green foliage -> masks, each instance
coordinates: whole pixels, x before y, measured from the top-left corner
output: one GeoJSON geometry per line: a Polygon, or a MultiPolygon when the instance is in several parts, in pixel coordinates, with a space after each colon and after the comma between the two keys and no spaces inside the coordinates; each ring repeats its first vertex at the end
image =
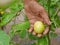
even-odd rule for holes
{"type": "Polygon", "coordinates": [[[3,14],[2,19],[1,23],[0,21],[0,26],[3,26],[9,22],[12,18],[16,16],[17,12],[23,9],[23,3],[19,1],[18,3],[14,3],[9,7],[10,9],[10,13],[7,12],[3,14]]]}
{"type": "Polygon", "coordinates": [[[45,36],[41,37],[43,38],[38,39],[37,45],[49,45],[49,40],[47,35],[45,36]]]}
{"type": "Polygon", "coordinates": [[[49,45],[49,42],[48,35],[46,35],[41,38],[36,38],[36,42],[30,45],[49,45]]]}
{"type": "Polygon", "coordinates": [[[28,35],[30,39],[35,40],[39,39],[37,38],[39,37],[34,36],[30,33],[27,33],[30,35],[28,35]]]}
{"type": "Polygon", "coordinates": [[[50,31],[49,33],[51,34],[49,34],[50,38],[54,38],[58,36],[56,33],[50,31]]]}
{"type": "Polygon", "coordinates": [[[9,0],[9,1],[8,0],[6,0],[7,1],[7,3],[4,3],[6,1],[2,0],[3,1],[3,3],[0,3],[0,12],[1,10],[5,10],[6,8],[9,8],[10,6],[13,5],[14,3],[17,3],[19,1],[21,2],[21,0],[9,0]],[[10,1],[10,2],[9,1],[10,1]],[[9,3],[8,2],[9,2],[9,3]]]}
{"type": "Polygon", "coordinates": [[[0,30],[0,45],[9,45],[10,38],[4,31],[0,30]]]}
{"type": "Polygon", "coordinates": [[[15,33],[19,32],[20,37],[23,37],[23,39],[26,35],[26,31],[30,26],[30,25],[29,21],[28,21],[18,24],[12,26],[12,30],[10,32],[10,36],[13,37],[15,33]]]}
{"type": "Polygon", "coordinates": [[[26,30],[24,30],[19,33],[20,38],[25,38],[26,34],[27,34],[26,30]]]}
{"type": "MultiPolygon", "coordinates": [[[[58,13],[60,9],[60,5],[59,7],[60,3],[60,0],[38,0],[39,3],[45,7],[45,8],[48,12],[51,22],[50,31],[53,31],[49,33],[49,35],[50,36],[46,35],[40,38],[37,37],[32,35],[31,33],[28,33],[28,37],[33,40],[36,40],[36,42],[31,45],[49,45],[49,37],[55,37],[58,36],[54,33],[52,33],[56,30],[53,30],[57,27],[60,27],[60,20],[58,14],[58,13]]],[[[2,17],[2,21],[0,23],[0,27],[1,27],[5,25],[9,22],[11,22],[9,21],[13,19],[13,17],[15,17],[18,11],[22,10],[24,6],[23,7],[23,2],[21,1],[17,2],[19,3],[14,3],[9,7],[11,12],[9,14],[8,12],[4,13],[4,15],[2,17]]],[[[15,34],[19,34],[20,38],[24,38],[25,37],[27,33],[27,29],[29,29],[30,25],[29,21],[28,20],[26,16],[25,22],[13,25],[9,34],[10,37],[12,38],[15,34]]],[[[9,41],[8,42],[9,38],[7,38],[7,36],[3,37],[1,37],[5,35],[5,34],[0,32],[1,34],[0,33],[1,38],[0,36],[1,40],[0,38],[1,42],[4,44],[7,43],[6,44],[6,45],[9,45],[7,44],[9,41]],[[2,40],[4,37],[4,40],[6,40],[8,41],[5,41],[6,42],[4,43],[3,43],[4,41],[2,40]],[[5,39],[6,37],[7,39],[5,39]]],[[[15,44],[10,44],[13,45],[15,44]]],[[[1,43],[0,45],[2,45],[1,43]]],[[[0,8],[0,10],[1,10],[1,9],[0,8]]]]}
{"type": "MultiPolygon", "coordinates": [[[[55,28],[60,27],[60,19],[58,15],[59,9],[60,11],[60,5],[59,7],[60,1],[60,0],[45,0],[47,1],[43,0],[44,1],[39,0],[39,4],[40,2],[45,8],[48,12],[50,19],[51,22],[50,31],[54,32],[55,30],[55,28]],[[43,2],[43,3],[42,4],[42,2],[43,2]]],[[[51,34],[51,32],[49,33],[50,37],[53,37],[58,36],[54,33],[51,34]]]]}

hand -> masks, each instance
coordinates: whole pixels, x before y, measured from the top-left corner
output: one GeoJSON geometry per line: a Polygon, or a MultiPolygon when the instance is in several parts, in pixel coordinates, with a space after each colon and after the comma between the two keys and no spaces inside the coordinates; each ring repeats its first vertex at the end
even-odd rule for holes
{"type": "Polygon", "coordinates": [[[49,26],[45,28],[45,32],[44,30],[43,34],[38,34],[35,32],[34,31],[34,27],[33,26],[36,21],[41,21],[46,24],[49,25],[51,24],[49,19],[48,14],[42,6],[38,4],[35,0],[31,0],[33,1],[29,1],[28,4],[25,0],[25,10],[28,18],[30,22],[30,27],[29,32],[33,33],[32,34],[37,36],[40,37],[48,33],[49,29],[49,26]]]}

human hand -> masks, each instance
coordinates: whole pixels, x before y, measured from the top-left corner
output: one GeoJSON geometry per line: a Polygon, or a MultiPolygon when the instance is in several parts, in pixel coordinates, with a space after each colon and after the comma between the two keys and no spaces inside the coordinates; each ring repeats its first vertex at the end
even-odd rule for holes
{"type": "Polygon", "coordinates": [[[33,26],[36,21],[41,21],[45,24],[50,25],[51,24],[49,19],[48,14],[42,6],[40,5],[35,1],[30,1],[28,4],[26,1],[25,6],[25,10],[28,18],[30,22],[30,27],[29,32],[33,33],[32,34],[37,36],[40,37],[48,33],[49,29],[49,26],[45,28],[45,30],[42,34],[38,34],[35,32],[34,31],[34,27],[33,26]]]}

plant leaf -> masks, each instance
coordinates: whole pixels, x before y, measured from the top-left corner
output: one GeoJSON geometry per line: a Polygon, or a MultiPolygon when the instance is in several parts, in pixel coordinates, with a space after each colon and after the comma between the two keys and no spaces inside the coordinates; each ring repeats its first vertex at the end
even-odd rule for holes
{"type": "Polygon", "coordinates": [[[43,38],[38,39],[37,45],[49,45],[49,40],[47,35],[45,36],[41,37],[43,38]]]}
{"type": "Polygon", "coordinates": [[[25,32],[30,26],[30,25],[29,21],[27,21],[22,23],[14,25],[13,24],[11,31],[10,32],[10,36],[13,37],[15,33],[20,31],[22,35],[22,33],[26,33],[25,32]]]}
{"type": "Polygon", "coordinates": [[[24,30],[19,33],[20,38],[25,38],[26,36],[26,32],[27,34],[26,30],[24,30]]]}
{"type": "Polygon", "coordinates": [[[50,38],[54,38],[58,36],[57,34],[53,32],[49,32],[49,36],[50,38]]]}
{"type": "Polygon", "coordinates": [[[10,38],[4,31],[0,30],[0,45],[9,45],[10,38]]]}
{"type": "Polygon", "coordinates": [[[37,40],[38,38],[38,37],[33,35],[30,33],[28,33],[29,38],[33,40],[37,40]]]}
{"type": "Polygon", "coordinates": [[[10,13],[7,13],[7,12],[3,14],[2,19],[1,23],[0,21],[0,26],[4,26],[6,24],[14,17],[15,17],[17,12],[23,9],[23,3],[19,1],[19,3],[15,4],[17,3],[12,3],[14,4],[9,7],[10,9],[10,13]]]}

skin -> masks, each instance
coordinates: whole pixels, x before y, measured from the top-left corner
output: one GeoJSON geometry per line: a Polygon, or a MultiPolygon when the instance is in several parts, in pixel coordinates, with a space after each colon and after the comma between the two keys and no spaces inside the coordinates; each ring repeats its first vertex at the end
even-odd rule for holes
{"type": "Polygon", "coordinates": [[[39,4],[38,4],[37,0],[24,0],[24,5],[27,16],[30,22],[30,29],[28,31],[32,33],[32,34],[38,36],[36,37],[41,37],[49,32],[49,28],[50,24],[51,24],[49,19],[48,14],[44,8],[44,7],[39,4]],[[38,34],[35,32],[34,31],[33,26],[36,21],[42,21],[44,24],[49,25],[45,28],[45,32],[44,30],[43,34],[38,34]]]}

